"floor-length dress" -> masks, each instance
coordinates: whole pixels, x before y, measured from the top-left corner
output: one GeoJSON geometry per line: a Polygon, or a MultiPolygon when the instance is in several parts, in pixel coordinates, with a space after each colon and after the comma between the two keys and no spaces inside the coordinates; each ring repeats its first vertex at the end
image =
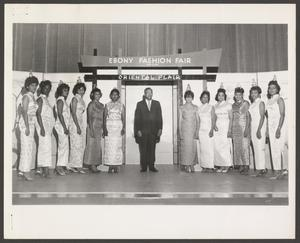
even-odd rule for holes
{"type": "Polygon", "coordinates": [[[123,127],[123,124],[121,119],[123,108],[123,106],[121,102],[110,102],[106,104],[107,114],[106,122],[106,126],[108,133],[104,140],[104,165],[112,166],[117,165],[121,165],[123,161],[122,138],[121,131],[123,127]]]}
{"type": "Polygon", "coordinates": [[[98,165],[102,164],[102,149],[101,144],[103,129],[103,119],[104,105],[101,103],[97,101],[91,101],[88,106],[87,110],[88,110],[88,119],[91,119],[90,123],[92,124],[94,135],[92,138],[91,134],[91,130],[89,126],[87,126],[87,143],[84,156],[84,164],[89,165],[98,165]],[[89,115],[90,113],[91,115],[90,117],[89,115]]]}
{"type": "Polygon", "coordinates": [[[199,117],[200,119],[199,140],[199,150],[198,159],[201,167],[204,168],[214,168],[214,137],[209,137],[209,133],[211,129],[212,117],[211,118],[212,105],[211,105],[207,103],[205,104],[201,104],[198,110],[199,117]]]}
{"type": "Polygon", "coordinates": [[[80,168],[83,166],[83,162],[85,147],[85,134],[84,119],[85,103],[82,97],[78,94],[77,93],[74,97],[77,101],[76,114],[77,120],[81,131],[81,135],[77,133],[77,127],[71,115],[70,124],[70,155],[69,160],[68,167],[75,168],[80,168]]]}
{"type": "Polygon", "coordinates": [[[223,101],[215,105],[215,113],[217,118],[216,123],[217,129],[219,130],[214,132],[214,164],[217,166],[231,166],[232,164],[231,149],[232,145],[231,138],[227,137],[229,125],[229,113],[232,109],[231,104],[230,104],[225,101],[223,101]]]}
{"type": "Polygon", "coordinates": [[[249,110],[251,117],[251,138],[253,146],[254,153],[255,167],[258,170],[263,170],[266,168],[265,153],[265,145],[266,125],[266,121],[264,121],[264,122],[261,129],[261,137],[262,138],[258,139],[256,134],[259,126],[261,116],[260,113],[260,105],[263,101],[262,102],[261,98],[258,98],[250,105],[249,110]]]}
{"type": "Polygon", "coordinates": [[[52,164],[52,134],[53,128],[55,124],[55,121],[52,107],[51,106],[46,95],[42,94],[38,97],[43,100],[42,107],[41,118],[45,132],[45,136],[41,136],[41,130],[39,125],[37,122],[37,131],[39,138],[38,148],[37,161],[38,167],[50,167],[52,164]]]}
{"type": "Polygon", "coordinates": [[[180,161],[181,165],[194,165],[198,163],[197,152],[197,144],[195,139],[195,135],[198,131],[197,130],[197,125],[198,107],[195,105],[187,103],[180,107],[181,113],[181,128],[180,135],[181,133],[180,150],[180,154],[181,156],[180,161]]]}
{"type": "MultiPolygon", "coordinates": [[[[58,152],[57,159],[57,166],[67,166],[69,157],[69,135],[64,134],[64,130],[58,116],[57,116],[55,124],[55,129],[58,135],[58,149],[57,154],[58,152]]],[[[68,104],[63,96],[61,96],[57,98],[57,102],[60,100],[63,102],[63,110],[62,115],[64,119],[65,124],[67,128],[68,129],[70,121],[70,109],[68,104]]],[[[55,107],[56,111],[56,114],[58,114],[57,107],[57,103],[56,103],[55,107]]]]}
{"type": "Polygon", "coordinates": [[[250,161],[250,132],[248,133],[246,137],[244,137],[244,132],[246,128],[246,122],[248,110],[248,101],[244,101],[240,103],[240,104],[236,102],[232,105],[232,129],[233,151],[233,161],[234,165],[249,165],[250,161]]]}
{"type": "Polygon", "coordinates": [[[28,136],[25,135],[26,127],[25,122],[23,116],[20,117],[19,125],[20,129],[20,133],[21,147],[20,155],[19,170],[22,172],[30,172],[33,159],[35,158],[35,152],[34,154],[35,149],[34,147],[36,146],[34,138],[35,129],[37,121],[36,116],[36,112],[38,108],[38,104],[37,104],[33,94],[34,93],[28,92],[23,95],[23,96],[27,96],[29,99],[28,110],[27,110],[29,129],[30,132],[28,136]]]}
{"type": "Polygon", "coordinates": [[[278,102],[278,100],[280,97],[278,93],[271,98],[269,99],[268,100],[266,104],[266,108],[268,115],[268,120],[267,118],[268,123],[269,137],[271,148],[271,153],[273,165],[274,170],[281,170],[282,168],[281,162],[281,158],[283,155],[286,137],[285,136],[285,121],[281,129],[281,134],[280,138],[276,138],[276,131],[278,127],[280,118],[280,112],[278,102]]]}

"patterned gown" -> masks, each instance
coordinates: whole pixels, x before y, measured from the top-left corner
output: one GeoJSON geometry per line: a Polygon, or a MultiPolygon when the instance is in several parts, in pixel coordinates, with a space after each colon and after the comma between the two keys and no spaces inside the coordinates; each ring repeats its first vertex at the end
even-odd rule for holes
{"type": "Polygon", "coordinates": [[[71,115],[70,124],[70,156],[69,160],[68,167],[79,168],[81,168],[83,164],[84,153],[85,149],[85,134],[84,119],[85,103],[83,99],[80,95],[77,94],[73,97],[78,100],[77,101],[76,113],[77,119],[79,125],[81,130],[80,136],[77,132],[77,127],[71,115]]]}
{"type": "Polygon", "coordinates": [[[195,135],[198,131],[197,124],[196,120],[198,115],[198,107],[195,105],[184,104],[181,108],[180,106],[181,112],[181,128],[180,135],[181,133],[180,151],[181,157],[180,161],[182,165],[187,165],[185,166],[193,165],[197,164],[198,160],[197,155],[197,144],[195,139],[195,135]]]}
{"type": "Polygon", "coordinates": [[[232,164],[231,149],[232,145],[231,138],[228,138],[227,136],[229,125],[229,114],[227,113],[231,112],[231,108],[232,110],[231,104],[230,104],[225,101],[223,101],[215,105],[215,113],[217,118],[216,123],[217,129],[219,130],[214,132],[214,164],[217,166],[231,166],[232,164]]]}
{"type": "Polygon", "coordinates": [[[38,152],[37,161],[38,167],[50,167],[52,164],[52,133],[55,122],[53,111],[53,110],[46,96],[47,95],[42,94],[38,97],[43,100],[41,116],[43,125],[45,132],[45,136],[41,136],[39,124],[37,122],[37,131],[39,138],[38,152]]]}
{"type": "Polygon", "coordinates": [[[29,98],[28,111],[27,111],[29,127],[30,132],[28,136],[25,135],[26,127],[25,122],[22,115],[20,118],[19,125],[21,134],[20,139],[21,137],[21,148],[20,155],[19,170],[23,172],[30,172],[32,165],[31,167],[32,162],[35,157],[35,153],[34,152],[36,144],[35,143],[34,137],[35,129],[37,122],[36,116],[36,112],[38,108],[38,104],[37,104],[33,94],[34,93],[28,92],[23,95],[23,97],[26,96],[29,98]]]}
{"type": "Polygon", "coordinates": [[[116,165],[121,165],[123,161],[122,139],[121,132],[123,125],[121,118],[121,115],[123,110],[123,106],[121,102],[110,102],[106,104],[107,113],[106,124],[106,125],[108,132],[108,136],[105,137],[104,142],[104,165],[109,165],[107,166],[116,165]]]}
{"type": "Polygon", "coordinates": [[[92,120],[91,121],[93,128],[94,133],[94,137],[91,137],[91,130],[89,126],[87,128],[87,145],[85,150],[84,159],[84,164],[91,165],[100,165],[102,162],[102,151],[101,144],[103,128],[103,119],[104,105],[101,103],[97,101],[91,101],[88,106],[87,111],[88,109],[88,114],[92,114],[87,118],[92,120]]]}
{"type": "Polygon", "coordinates": [[[232,116],[233,120],[232,125],[233,149],[233,159],[234,165],[249,165],[250,161],[250,131],[247,136],[248,137],[244,137],[244,132],[246,127],[246,123],[248,108],[248,103],[249,102],[245,101],[240,104],[236,103],[235,102],[232,106],[232,116]]]}

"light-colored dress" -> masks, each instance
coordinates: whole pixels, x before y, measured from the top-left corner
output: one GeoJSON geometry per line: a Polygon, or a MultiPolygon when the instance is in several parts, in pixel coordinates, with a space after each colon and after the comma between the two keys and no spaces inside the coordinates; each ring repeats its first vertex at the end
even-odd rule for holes
{"type": "MultiPolygon", "coordinates": [[[[58,135],[58,153],[57,166],[67,166],[69,157],[69,136],[64,133],[64,130],[62,125],[58,117],[59,116],[57,116],[55,124],[55,129],[58,135]]],[[[63,96],[57,97],[57,101],[55,106],[56,112],[56,114],[58,114],[57,109],[57,102],[62,99],[64,106],[63,104],[63,109],[62,116],[63,114],[65,124],[67,128],[69,127],[70,117],[70,110],[69,106],[63,96]]]]}
{"type": "Polygon", "coordinates": [[[51,106],[46,96],[47,95],[42,94],[38,97],[41,98],[43,102],[42,105],[41,117],[43,125],[45,132],[45,136],[41,136],[39,124],[37,122],[37,131],[39,138],[37,161],[38,167],[50,167],[52,164],[52,134],[53,128],[55,124],[55,120],[52,107],[51,106]]]}
{"type": "Polygon", "coordinates": [[[124,109],[122,103],[120,102],[110,102],[106,104],[107,114],[106,123],[106,127],[108,131],[108,136],[105,136],[104,143],[104,165],[121,165],[123,161],[122,139],[121,132],[123,125],[121,118],[123,109],[124,109]]]}
{"type": "Polygon", "coordinates": [[[103,119],[104,105],[101,103],[97,101],[91,101],[88,106],[87,111],[88,109],[88,114],[92,114],[87,118],[92,120],[91,121],[94,133],[94,137],[91,137],[91,130],[89,126],[87,128],[87,145],[85,150],[84,159],[84,164],[91,165],[100,165],[102,162],[102,151],[101,144],[103,129],[103,119]]]}
{"type": "Polygon", "coordinates": [[[180,156],[181,154],[180,162],[182,165],[186,165],[188,166],[197,164],[198,160],[197,155],[197,142],[195,139],[195,135],[198,131],[197,125],[198,107],[195,105],[187,103],[180,107],[181,119],[181,128],[180,135],[181,133],[180,149],[180,156]]]}
{"type": "Polygon", "coordinates": [[[260,105],[263,101],[262,102],[261,98],[258,98],[250,105],[249,110],[251,117],[251,138],[253,146],[254,153],[255,167],[258,170],[262,170],[266,168],[265,151],[265,145],[266,125],[266,121],[264,121],[264,122],[261,129],[261,137],[262,138],[258,139],[256,134],[259,126],[261,116],[260,115],[260,105]]]}
{"type": "Polygon", "coordinates": [[[217,118],[216,123],[217,129],[219,130],[214,132],[214,164],[217,166],[231,166],[232,164],[231,150],[232,146],[232,139],[227,137],[229,125],[229,112],[231,112],[232,107],[233,106],[225,101],[223,101],[215,105],[215,113],[217,118]]]}
{"type": "Polygon", "coordinates": [[[20,117],[19,125],[20,129],[21,146],[20,157],[19,170],[23,172],[30,172],[32,165],[31,167],[32,162],[35,157],[35,153],[34,152],[36,144],[35,143],[34,137],[35,129],[37,121],[36,116],[36,112],[38,108],[38,104],[37,104],[33,94],[34,93],[28,92],[23,95],[23,97],[26,96],[29,98],[28,111],[27,110],[29,129],[30,132],[28,136],[25,135],[26,127],[25,122],[23,116],[20,117]]]}
{"type": "Polygon", "coordinates": [[[84,112],[86,108],[85,103],[82,97],[78,94],[77,94],[73,97],[78,100],[77,101],[76,114],[78,123],[81,130],[81,134],[77,134],[77,127],[71,115],[70,124],[70,154],[68,167],[79,168],[83,167],[83,162],[85,147],[85,137],[84,116],[84,112]]]}
{"type": "Polygon", "coordinates": [[[272,98],[268,99],[267,103],[266,104],[266,108],[268,115],[268,124],[269,136],[271,148],[271,153],[273,165],[273,169],[276,170],[280,170],[282,169],[281,162],[281,157],[283,156],[285,141],[285,124],[282,125],[280,138],[276,138],[276,131],[278,127],[280,118],[280,112],[278,103],[278,99],[281,97],[277,94],[272,97],[272,98]]]}
{"type": "Polygon", "coordinates": [[[211,129],[212,120],[211,113],[213,106],[207,103],[205,104],[201,104],[199,107],[198,112],[200,120],[199,139],[199,148],[198,159],[202,168],[214,168],[214,137],[209,137],[209,133],[211,129]]]}
{"type": "Polygon", "coordinates": [[[241,104],[235,103],[232,106],[232,129],[233,151],[233,161],[234,165],[249,165],[250,161],[250,132],[245,138],[244,136],[244,132],[246,128],[247,115],[248,111],[248,103],[247,101],[243,101],[241,104]]]}

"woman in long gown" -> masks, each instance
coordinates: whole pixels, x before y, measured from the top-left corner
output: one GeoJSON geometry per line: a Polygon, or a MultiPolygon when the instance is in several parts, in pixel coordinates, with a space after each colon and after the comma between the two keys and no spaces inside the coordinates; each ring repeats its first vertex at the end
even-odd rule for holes
{"type": "Polygon", "coordinates": [[[22,176],[25,180],[29,181],[33,180],[30,174],[31,168],[31,164],[34,156],[35,158],[34,147],[35,145],[34,136],[36,124],[36,113],[38,106],[34,97],[34,93],[36,92],[38,84],[38,79],[33,76],[26,78],[24,88],[25,86],[26,92],[22,98],[22,115],[19,122],[20,134],[21,146],[19,167],[19,171],[21,172],[20,176],[22,176]]]}
{"type": "Polygon", "coordinates": [[[203,91],[200,97],[201,103],[202,103],[199,107],[198,112],[200,120],[199,139],[199,151],[198,158],[200,165],[203,169],[202,172],[212,172],[214,169],[214,143],[213,139],[215,123],[215,116],[214,107],[209,104],[210,98],[210,93],[207,91],[203,91]]]}
{"type": "Polygon", "coordinates": [[[250,90],[250,94],[249,98],[251,102],[249,109],[250,114],[251,118],[251,137],[254,153],[255,169],[256,167],[257,172],[255,176],[259,177],[260,176],[264,176],[267,172],[266,168],[265,153],[265,137],[266,133],[265,110],[265,104],[261,99],[261,95],[262,89],[258,86],[253,86],[250,90]]]}
{"type": "Polygon", "coordinates": [[[244,92],[244,89],[240,87],[236,87],[234,93],[234,101],[235,101],[232,105],[232,129],[233,151],[233,161],[235,168],[237,168],[241,174],[247,175],[249,173],[250,155],[250,117],[248,109],[249,109],[249,102],[244,100],[243,96],[244,92]]]}
{"type": "Polygon", "coordinates": [[[46,178],[50,178],[49,175],[49,168],[52,164],[52,134],[55,121],[53,110],[48,100],[48,96],[51,90],[52,85],[49,80],[45,80],[40,83],[40,87],[41,93],[37,101],[38,106],[37,115],[38,126],[37,127],[37,131],[39,138],[38,149],[37,160],[37,164],[40,169],[41,167],[41,175],[46,178]]]}
{"type": "Polygon", "coordinates": [[[227,173],[230,166],[232,166],[231,148],[232,144],[231,139],[231,127],[232,105],[227,102],[226,99],[227,97],[225,89],[219,88],[217,92],[215,99],[218,102],[215,106],[215,113],[216,123],[214,137],[214,164],[218,168],[217,172],[227,173]]]}
{"type": "Polygon", "coordinates": [[[56,169],[53,171],[57,174],[63,176],[68,173],[67,166],[69,158],[69,133],[70,113],[70,109],[68,104],[66,100],[68,96],[70,87],[64,83],[60,83],[55,93],[56,101],[55,109],[57,116],[55,124],[55,130],[58,136],[58,141],[57,160],[56,169]]]}
{"type": "Polygon", "coordinates": [[[87,132],[87,143],[84,156],[84,164],[90,168],[91,172],[96,173],[101,171],[97,169],[98,165],[102,164],[102,153],[101,142],[103,131],[103,121],[104,105],[101,103],[99,101],[102,96],[101,90],[95,87],[90,94],[91,101],[88,106],[87,111],[87,119],[88,123],[87,132]]]}
{"type": "Polygon", "coordinates": [[[275,80],[271,80],[268,85],[268,93],[267,95],[268,99],[266,105],[267,114],[268,134],[270,142],[272,159],[274,172],[274,177],[271,177],[272,179],[281,178],[282,176],[287,174],[287,168],[282,166],[286,165],[286,163],[282,163],[283,158],[283,154],[285,143],[285,103],[283,99],[279,94],[280,88],[279,84],[275,80]]]}
{"type": "Polygon", "coordinates": [[[122,137],[125,133],[125,108],[123,104],[119,101],[120,97],[120,93],[118,89],[113,89],[110,94],[111,101],[105,105],[104,114],[103,134],[104,140],[104,165],[109,166],[108,173],[118,173],[121,165],[122,165],[123,161],[122,137]]]}
{"type": "Polygon", "coordinates": [[[74,96],[72,99],[70,107],[71,111],[70,130],[70,155],[69,159],[68,168],[71,172],[78,172],[84,174],[85,172],[82,167],[83,167],[83,163],[85,147],[85,137],[86,133],[84,125],[84,112],[86,108],[83,98],[84,93],[85,95],[86,87],[84,83],[78,82],[74,87],[72,92],[74,96]]]}
{"type": "Polygon", "coordinates": [[[194,97],[194,93],[189,90],[185,92],[184,96],[186,103],[179,108],[179,133],[181,141],[180,142],[180,152],[181,156],[180,161],[181,165],[186,172],[194,172],[194,165],[198,163],[197,154],[197,146],[196,139],[198,139],[199,133],[199,124],[198,107],[192,103],[194,97]]]}

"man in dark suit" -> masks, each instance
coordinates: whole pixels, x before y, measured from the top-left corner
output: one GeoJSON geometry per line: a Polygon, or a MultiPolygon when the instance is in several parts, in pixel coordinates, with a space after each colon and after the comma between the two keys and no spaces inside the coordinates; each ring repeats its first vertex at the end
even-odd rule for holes
{"type": "Polygon", "coordinates": [[[153,93],[152,89],[148,87],[144,91],[144,97],[142,101],[138,102],[136,108],[135,112],[134,125],[134,130],[136,142],[139,143],[141,172],[146,172],[148,166],[150,171],[155,172],[159,171],[154,167],[155,157],[155,151],[156,143],[160,142],[160,137],[162,133],[162,123],[163,125],[161,107],[159,102],[155,100],[152,100],[153,93]]]}

